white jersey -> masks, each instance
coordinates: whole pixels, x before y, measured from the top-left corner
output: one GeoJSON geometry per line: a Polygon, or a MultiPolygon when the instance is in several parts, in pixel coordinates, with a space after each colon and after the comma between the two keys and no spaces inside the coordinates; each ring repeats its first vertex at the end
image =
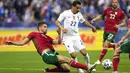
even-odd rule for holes
{"type": "Polygon", "coordinates": [[[79,35],[79,33],[78,29],[79,31],[78,27],[79,21],[81,23],[85,22],[85,20],[80,12],[79,12],[75,14],[73,14],[71,10],[67,10],[62,13],[60,15],[58,19],[59,22],[62,22],[63,20],[63,27],[67,29],[69,31],[67,33],[63,33],[63,37],[68,36],[70,37],[73,36],[79,35]]]}

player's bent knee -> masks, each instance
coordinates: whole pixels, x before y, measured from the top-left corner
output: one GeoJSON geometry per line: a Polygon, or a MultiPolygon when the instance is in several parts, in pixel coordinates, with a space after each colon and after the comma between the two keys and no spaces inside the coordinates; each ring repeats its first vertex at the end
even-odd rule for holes
{"type": "Polygon", "coordinates": [[[119,47],[115,49],[114,54],[115,55],[119,55],[120,53],[120,48],[119,47]]]}
{"type": "Polygon", "coordinates": [[[109,47],[109,43],[110,42],[106,41],[103,46],[105,47],[103,48],[108,48],[109,47]]]}
{"type": "Polygon", "coordinates": [[[119,47],[114,50],[118,53],[120,52],[120,48],[119,47]]]}
{"type": "Polygon", "coordinates": [[[70,53],[70,54],[73,59],[76,58],[76,53],[70,53]]]}
{"type": "Polygon", "coordinates": [[[85,49],[81,49],[83,50],[80,50],[80,53],[85,56],[87,53],[85,49]]]}

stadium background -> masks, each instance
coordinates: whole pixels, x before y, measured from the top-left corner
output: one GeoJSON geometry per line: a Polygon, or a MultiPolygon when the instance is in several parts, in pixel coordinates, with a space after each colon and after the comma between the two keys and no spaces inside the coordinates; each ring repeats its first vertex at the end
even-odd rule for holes
{"type": "MultiPolygon", "coordinates": [[[[24,39],[27,35],[28,33],[32,31],[36,31],[37,22],[42,21],[46,21],[48,24],[48,35],[49,35],[55,39],[57,39],[57,35],[55,31],[57,27],[56,28],[55,22],[60,13],[67,9],[71,9],[71,2],[74,0],[0,0],[0,73],[16,73],[20,72],[23,73],[24,71],[27,73],[41,73],[41,71],[37,71],[47,66],[43,66],[47,64],[43,63],[42,64],[41,58],[36,54],[36,50],[31,41],[30,43],[26,45],[21,47],[17,46],[10,46],[4,45],[4,42],[8,40],[14,41],[18,41],[24,39]]],[[[102,37],[103,33],[104,21],[103,20],[99,20],[95,22],[97,23],[91,24],[93,25],[98,29],[97,33],[92,33],[90,28],[88,27],[83,24],[79,23],[80,31],[81,38],[82,38],[85,44],[87,50],[90,55],[93,64],[96,61],[99,55],[102,48],[102,37]]],[[[82,13],[86,20],[91,21],[94,17],[98,15],[105,9],[110,6],[110,1],[112,0],[79,0],[81,1],[83,6],[81,9],[81,13],[82,13]]],[[[130,18],[130,0],[119,0],[120,5],[119,7],[125,12],[127,20],[130,18]]],[[[130,73],[129,67],[130,69],[130,66],[125,66],[129,64],[127,55],[122,55],[121,58],[122,56],[121,64],[119,70],[122,72],[130,73]],[[121,69],[124,67],[128,67],[128,69],[121,69]]],[[[119,41],[121,37],[125,34],[127,30],[127,26],[119,28],[118,34],[116,35],[115,42],[119,41]]],[[[55,45],[56,50],[62,54],[67,56],[70,57],[67,52],[64,46],[62,45],[55,45]]],[[[97,73],[111,72],[111,70],[109,71],[105,71],[100,65],[97,69],[97,73]]],[[[113,51],[110,51],[105,58],[109,58],[112,60],[113,55],[113,51]]],[[[79,53],[79,61],[83,63],[84,63],[81,55],[79,53]]],[[[76,71],[76,70],[72,68],[72,70],[76,71]]],[[[51,66],[46,65],[50,68],[51,66]]],[[[108,49],[111,50],[113,49],[108,49]]]]}

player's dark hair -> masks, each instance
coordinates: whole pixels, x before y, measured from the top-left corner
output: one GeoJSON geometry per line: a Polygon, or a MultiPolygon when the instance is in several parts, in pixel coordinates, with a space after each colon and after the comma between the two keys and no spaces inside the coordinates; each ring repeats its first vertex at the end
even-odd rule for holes
{"type": "Polygon", "coordinates": [[[77,4],[81,5],[81,2],[78,0],[74,0],[76,1],[73,1],[72,5],[75,7],[77,4]]]}
{"type": "Polygon", "coordinates": [[[37,26],[37,30],[39,30],[39,27],[43,25],[46,25],[46,22],[42,21],[38,23],[37,26]]]}

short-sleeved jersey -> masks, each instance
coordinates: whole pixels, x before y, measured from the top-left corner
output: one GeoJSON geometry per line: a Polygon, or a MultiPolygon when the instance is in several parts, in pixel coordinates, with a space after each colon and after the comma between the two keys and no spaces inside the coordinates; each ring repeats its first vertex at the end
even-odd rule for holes
{"type": "Polygon", "coordinates": [[[47,49],[48,48],[53,51],[54,51],[54,48],[52,44],[53,40],[52,38],[46,35],[41,34],[43,33],[35,32],[31,32],[27,37],[31,40],[32,40],[36,48],[38,53],[41,55],[43,50],[47,49]]]}
{"type": "Polygon", "coordinates": [[[105,24],[104,29],[106,32],[111,32],[115,34],[117,33],[118,29],[114,27],[116,26],[114,25],[119,25],[120,21],[124,19],[125,17],[125,16],[124,12],[120,9],[119,8],[116,10],[114,12],[112,8],[108,8],[104,10],[101,15],[104,16],[106,16],[105,24]]]}
{"type": "Polygon", "coordinates": [[[73,14],[71,10],[67,10],[63,12],[62,12],[57,20],[60,22],[64,21],[63,22],[63,27],[69,30],[68,31],[67,33],[63,33],[63,37],[66,36],[80,35],[79,34],[79,32],[78,29],[79,31],[78,26],[79,22],[83,23],[84,21],[85,23],[85,20],[80,12],[79,12],[75,14],[73,14]]]}

